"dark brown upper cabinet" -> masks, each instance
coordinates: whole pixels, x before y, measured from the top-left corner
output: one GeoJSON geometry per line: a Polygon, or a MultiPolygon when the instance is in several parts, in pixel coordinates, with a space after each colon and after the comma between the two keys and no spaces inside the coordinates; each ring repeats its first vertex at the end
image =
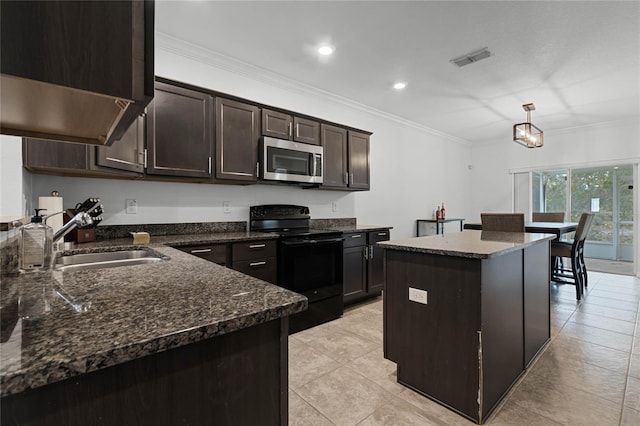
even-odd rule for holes
{"type": "Polygon", "coordinates": [[[347,160],[347,130],[342,128],[325,124],[321,124],[321,140],[323,148],[323,158],[324,170],[322,188],[347,188],[348,183],[347,160]]]}
{"type": "Polygon", "coordinates": [[[141,115],[130,127],[121,139],[114,142],[110,147],[97,147],[85,144],[69,143],[27,138],[23,139],[23,165],[29,170],[35,172],[63,175],[108,177],[139,178],[143,172],[144,123],[144,119],[141,115]]]}
{"type": "Polygon", "coordinates": [[[129,128],[120,140],[107,147],[96,147],[97,154],[96,159],[96,165],[114,169],[134,172],[142,174],[144,171],[144,153],[145,131],[145,120],[144,116],[140,116],[129,128]]]}
{"type": "Polygon", "coordinates": [[[370,137],[368,134],[352,131],[348,131],[348,158],[349,188],[361,190],[370,190],[370,137]]]}
{"type": "Polygon", "coordinates": [[[0,97],[0,129],[2,133],[32,138],[100,145],[109,145],[120,139],[153,97],[154,69],[154,1],[2,1],[0,19],[0,83],[2,90],[0,97]]]}
{"type": "Polygon", "coordinates": [[[216,97],[215,104],[216,128],[216,136],[215,141],[216,151],[215,178],[220,179],[253,182],[257,181],[257,167],[258,145],[260,134],[260,124],[259,108],[253,105],[216,97]]]}
{"type": "Polygon", "coordinates": [[[284,113],[262,108],[262,134],[268,136],[316,145],[320,145],[320,123],[316,121],[294,116],[284,113]]]}
{"type": "Polygon", "coordinates": [[[174,176],[200,178],[211,178],[212,174],[213,141],[212,120],[212,97],[206,93],[157,82],[154,99],[149,105],[147,115],[147,133],[146,174],[153,175],[174,176]]]}

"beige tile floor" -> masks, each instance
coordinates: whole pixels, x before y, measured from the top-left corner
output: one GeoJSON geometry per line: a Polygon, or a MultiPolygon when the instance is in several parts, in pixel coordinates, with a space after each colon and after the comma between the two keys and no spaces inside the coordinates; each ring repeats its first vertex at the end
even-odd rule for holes
{"type": "MultiPolygon", "coordinates": [[[[488,420],[490,425],[640,425],[640,322],[638,315],[640,300],[640,279],[628,276],[591,272],[588,293],[581,303],[575,301],[575,287],[568,285],[552,286],[551,327],[551,342],[488,420]]],[[[289,425],[470,425],[474,423],[396,383],[395,364],[382,358],[382,299],[378,298],[347,309],[342,318],[289,336],[289,425]]]]}

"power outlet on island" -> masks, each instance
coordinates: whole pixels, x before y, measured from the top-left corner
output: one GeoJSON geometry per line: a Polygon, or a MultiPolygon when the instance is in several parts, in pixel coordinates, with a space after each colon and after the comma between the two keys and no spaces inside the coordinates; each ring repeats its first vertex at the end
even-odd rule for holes
{"type": "Polygon", "coordinates": [[[223,212],[224,214],[228,214],[231,213],[230,202],[228,201],[223,201],[223,212]]]}
{"type": "Polygon", "coordinates": [[[332,202],[332,212],[337,212],[338,208],[338,206],[337,202],[332,202]]]}
{"type": "Polygon", "coordinates": [[[409,287],[409,300],[412,301],[423,304],[427,305],[427,291],[409,287]]]}

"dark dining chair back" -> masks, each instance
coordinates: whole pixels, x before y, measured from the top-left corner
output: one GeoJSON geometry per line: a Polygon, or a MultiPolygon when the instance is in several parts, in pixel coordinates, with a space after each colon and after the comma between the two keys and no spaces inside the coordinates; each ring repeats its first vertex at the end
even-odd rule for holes
{"type": "Polygon", "coordinates": [[[482,231],[515,232],[525,232],[525,228],[524,213],[481,213],[482,231]]]}
{"type": "Polygon", "coordinates": [[[532,212],[532,222],[564,222],[565,212],[532,212]]]}
{"type": "Polygon", "coordinates": [[[569,283],[576,286],[576,297],[579,301],[588,285],[588,279],[586,267],[584,260],[584,247],[585,241],[592,224],[595,215],[592,213],[583,213],[580,218],[575,234],[573,242],[555,241],[551,243],[550,255],[554,258],[571,258],[571,269],[559,268],[557,262],[552,274],[552,280],[561,283],[569,283]]]}

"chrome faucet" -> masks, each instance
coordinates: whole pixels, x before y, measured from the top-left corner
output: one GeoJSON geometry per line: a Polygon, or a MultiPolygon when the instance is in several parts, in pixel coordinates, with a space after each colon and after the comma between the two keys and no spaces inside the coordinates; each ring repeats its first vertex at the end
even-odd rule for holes
{"type": "Polygon", "coordinates": [[[53,239],[53,243],[57,242],[58,240],[62,238],[68,233],[76,227],[81,227],[93,224],[93,218],[89,213],[85,212],[79,212],[54,234],[53,239]]]}

